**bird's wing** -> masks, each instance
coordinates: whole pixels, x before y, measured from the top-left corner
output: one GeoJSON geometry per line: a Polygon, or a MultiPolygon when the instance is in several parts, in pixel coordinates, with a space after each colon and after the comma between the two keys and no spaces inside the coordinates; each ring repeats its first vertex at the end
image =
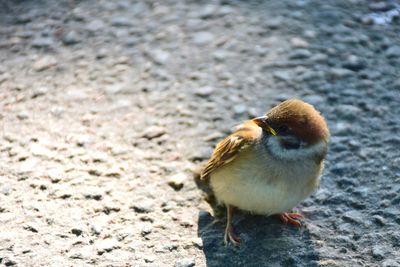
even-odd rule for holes
{"type": "Polygon", "coordinates": [[[210,174],[214,171],[232,161],[239,153],[253,144],[253,141],[258,138],[261,134],[261,130],[253,121],[248,121],[243,124],[237,127],[234,133],[218,143],[210,159],[203,170],[201,174],[201,180],[207,180],[210,174]]]}

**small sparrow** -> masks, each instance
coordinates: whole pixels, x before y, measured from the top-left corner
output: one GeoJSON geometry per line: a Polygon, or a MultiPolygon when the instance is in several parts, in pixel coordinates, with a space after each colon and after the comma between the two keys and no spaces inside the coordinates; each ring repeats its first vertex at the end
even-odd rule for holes
{"type": "Polygon", "coordinates": [[[277,215],[282,221],[298,226],[302,225],[296,218],[302,217],[299,213],[286,213],[307,197],[318,187],[324,164],[330,134],[325,120],[313,106],[300,100],[293,99],[285,101],[273,108],[263,116],[245,122],[237,127],[234,133],[218,143],[211,157],[201,174],[201,179],[208,182],[218,202],[224,204],[227,209],[227,221],[224,238],[225,245],[230,241],[235,245],[239,244],[240,240],[234,233],[232,223],[233,211],[235,207],[252,213],[266,215],[277,215]]]}

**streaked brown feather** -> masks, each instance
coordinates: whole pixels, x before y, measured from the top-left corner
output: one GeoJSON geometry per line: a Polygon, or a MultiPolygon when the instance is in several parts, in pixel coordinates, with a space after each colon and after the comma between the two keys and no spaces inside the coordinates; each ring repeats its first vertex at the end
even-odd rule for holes
{"type": "Polygon", "coordinates": [[[239,126],[237,128],[234,133],[229,136],[217,144],[215,149],[210,159],[203,170],[201,174],[201,180],[207,180],[212,172],[232,161],[242,151],[250,146],[256,138],[258,138],[261,134],[261,129],[253,121],[247,121],[239,126]]]}

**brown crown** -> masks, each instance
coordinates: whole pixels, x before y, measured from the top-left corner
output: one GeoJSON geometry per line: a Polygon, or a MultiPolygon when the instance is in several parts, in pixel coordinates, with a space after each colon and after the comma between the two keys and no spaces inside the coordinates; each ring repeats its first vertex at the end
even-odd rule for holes
{"type": "Polygon", "coordinates": [[[309,144],[313,144],[322,140],[327,142],[329,138],[329,130],[325,120],[317,110],[313,106],[298,99],[292,99],[283,102],[273,108],[266,114],[271,125],[285,125],[291,128],[292,133],[309,144]]]}

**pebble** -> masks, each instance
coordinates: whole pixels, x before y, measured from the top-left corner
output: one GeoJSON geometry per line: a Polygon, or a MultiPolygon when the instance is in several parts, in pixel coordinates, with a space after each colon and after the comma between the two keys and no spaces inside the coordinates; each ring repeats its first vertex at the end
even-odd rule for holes
{"type": "Polygon", "coordinates": [[[246,105],[242,104],[237,104],[233,106],[233,110],[235,115],[242,115],[246,113],[248,108],[247,107],[246,105]]]}
{"type": "Polygon", "coordinates": [[[33,69],[38,72],[40,72],[50,68],[51,67],[56,66],[58,62],[56,58],[53,56],[47,55],[36,60],[33,65],[33,69]]]}
{"type": "Polygon", "coordinates": [[[19,120],[25,120],[29,118],[29,113],[26,111],[22,111],[20,112],[16,115],[19,120]]]}
{"type": "Polygon", "coordinates": [[[214,59],[219,62],[224,62],[226,59],[228,55],[228,52],[225,50],[217,50],[213,52],[213,55],[212,53],[214,59]]]}
{"type": "Polygon", "coordinates": [[[32,46],[35,48],[51,48],[55,46],[54,43],[54,42],[51,38],[47,38],[39,37],[41,38],[37,38],[32,41],[32,46]]]}
{"type": "Polygon", "coordinates": [[[189,157],[190,160],[195,161],[203,160],[208,159],[211,155],[213,151],[213,149],[207,146],[203,147],[201,147],[197,149],[193,149],[191,154],[189,157]]]}
{"type": "Polygon", "coordinates": [[[381,247],[379,246],[375,246],[373,247],[371,252],[373,257],[378,260],[381,260],[385,258],[385,254],[381,247]]]}
{"type": "Polygon", "coordinates": [[[183,173],[179,173],[172,176],[168,179],[168,185],[172,187],[172,188],[176,190],[180,190],[184,185],[184,183],[187,179],[187,176],[183,173]]]}
{"type": "Polygon", "coordinates": [[[154,263],[152,262],[156,261],[157,258],[155,256],[151,255],[146,255],[144,259],[146,263],[154,263]]]}
{"type": "Polygon", "coordinates": [[[391,58],[396,58],[400,57],[400,46],[392,46],[388,48],[385,52],[386,57],[391,58]]]}
{"type": "Polygon", "coordinates": [[[150,232],[151,234],[153,230],[153,226],[149,223],[147,223],[145,224],[140,227],[140,231],[142,236],[146,236],[150,234],[150,232]]]}
{"type": "Polygon", "coordinates": [[[202,97],[207,97],[213,94],[215,91],[214,87],[208,86],[205,86],[197,88],[194,90],[195,95],[202,97]]]}
{"type": "Polygon", "coordinates": [[[143,137],[149,140],[163,136],[165,133],[166,135],[166,130],[164,127],[156,126],[150,126],[143,132],[142,137],[143,137]]]}
{"type": "Polygon", "coordinates": [[[393,259],[387,259],[383,261],[381,265],[383,267],[398,267],[400,266],[400,262],[393,259]]]}
{"type": "Polygon", "coordinates": [[[390,4],[384,1],[374,1],[370,3],[369,4],[368,6],[371,11],[378,11],[382,12],[383,11],[387,11],[391,9],[393,7],[390,4]]]}
{"type": "Polygon", "coordinates": [[[76,31],[70,31],[64,35],[62,39],[63,43],[66,45],[73,45],[78,43],[82,40],[81,39],[76,31]]]}
{"type": "Polygon", "coordinates": [[[332,78],[337,79],[342,79],[353,75],[355,73],[352,71],[347,69],[341,68],[332,68],[331,70],[330,68],[329,74],[332,78]]]}
{"type": "Polygon", "coordinates": [[[287,71],[275,71],[273,74],[274,78],[275,78],[282,81],[289,82],[292,80],[292,76],[291,72],[287,71]]]}
{"type": "Polygon", "coordinates": [[[80,236],[83,232],[83,230],[78,228],[73,228],[72,230],[71,228],[71,233],[77,236],[80,236]]]}
{"type": "Polygon", "coordinates": [[[103,29],[104,29],[105,25],[103,21],[98,19],[93,19],[95,20],[90,20],[90,21],[86,26],[86,30],[87,30],[92,33],[97,32],[103,29]]]}
{"type": "Polygon", "coordinates": [[[111,25],[117,27],[128,27],[133,25],[132,20],[128,18],[119,16],[111,19],[111,25]]]}
{"type": "Polygon", "coordinates": [[[143,200],[135,201],[135,203],[136,204],[132,205],[132,209],[133,208],[135,212],[140,213],[149,213],[153,211],[154,209],[154,201],[147,199],[143,200]]]}
{"type": "Polygon", "coordinates": [[[343,63],[342,66],[347,69],[349,69],[353,71],[359,71],[366,68],[367,67],[366,62],[366,61],[361,59],[358,57],[354,55],[350,55],[343,63]]]}
{"type": "Polygon", "coordinates": [[[38,87],[33,90],[31,98],[33,99],[38,97],[43,96],[48,93],[49,89],[48,87],[42,86],[40,87],[38,87]]]}
{"type": "Polygon", "coordinates": [[[191,267],[195,266],[195,258],[193,257],[189,258],[186,258],[177,260],[174,265],[174,267],[191,267]]]}
{"type": "Polygon", "coordinates": [[[194,44],[199,45],[205,45],[210,43],[214,40],[214,36],[212,33],[208,32],[199,32],[194,34],[192,39],[194,44]]]}
{"type": "Polygon", "coordinates": [[[274,18],[268,18],[268,20],[266,20],[266,25],[269,29],[274,30],[279,28],[283,23],[283,19],[280,17],[276,17],[274,18]]]}
{"type": "Polygon", "coordinates": [[[100,241],[96,243],[96,249],[98,254],[100,255],[104,253],[105,252],[109,252],[120,247],[119,244],[118,240],[117,240],[113,238],[109,238],[100,241]]]}
{"type": "Polygon", "coordinates": [[[325,102],[325,100],[322,96],[318,95],[308,95],[301,98],[306,102],[318,107],[318,106],[322,106],[325,102]]]}
{"type": "Polygon", "coordinates": [[[312,56],[312,54],[309,50],[305,49],[295,49],[289,53],[289,59],[294,60],[302,59],[306,59],[312,56]]]}
{"type": "Polygon", "coordinates": [[[217,10],[217,6],[213,4],[206,4],[197,12],[197,16],[203,19],[207,19],[210,18],[215,15],[215,14],[217,10]]]}
{"type": "Polygon", "coordinates": [[[42,145],[36,143],[32,143],[30,147],[30,152],[35,156],[39,156],[51,158],[54,156],[54,152],[50,150],[42,145]]]}
{"type": "Polygon", "coordinates": [[[151,49],[146,52],[147,56],[154,62],[159,65],[164,65],[167,63],[170,56],[171,55],[167,52],[163,50],[159,49],[151,49]]]}
{"type": "Polygon", "coordinates": [[[348,222],[353,223],[360,225],[362,225],[364,221],[363,214],[359,211],[353,210],[351,211],[345,212],[342,216],[343,220],[348,222]]]}
{"type": "Polygon", "coordinates": [[[290,39],[290,43],[293,48],[307,48],[309,47],[309,43],[305,40],[301,38],[297,37],[295,37],[290,39]]]}

